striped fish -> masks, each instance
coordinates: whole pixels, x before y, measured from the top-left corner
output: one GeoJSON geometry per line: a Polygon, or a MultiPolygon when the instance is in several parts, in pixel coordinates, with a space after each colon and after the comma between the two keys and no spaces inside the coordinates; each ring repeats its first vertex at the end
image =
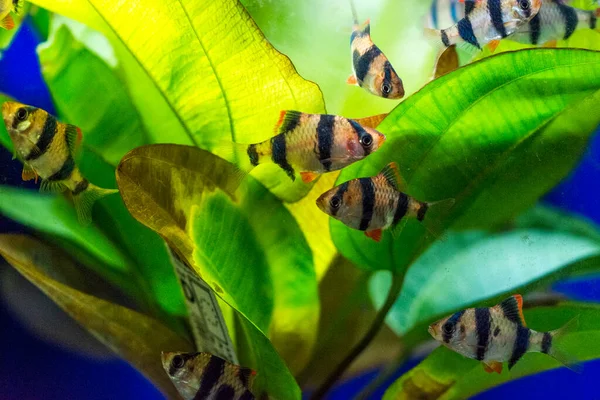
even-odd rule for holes
{"type": "Polygon", "coordinates": [[[58,122],[56,118],[41,109],[14,102],[5,102],[2,106],[2,113],[4,122],[9,135],[14,145],[15,153],[24,163],[22,175],[23,180],[42,179],[40,190],[44,192],[60,192],[69,191],[72,195],[78,216],[81,223],[86,224],[90,223],[93,203],[100,198],[106,195],[119,192],[115,190],[103,189],[92,184],[82,176],[73,159],[77,144],[81,141],[81,130],[73,125],[58,122]]]}
{"type": "MultiPolygon", "coordinates": [[[[367,237],[379,242],[382,236],[382,231],[388,228],[397,226],[404,217],[415,218],[419,221],[423,221],[433,206],[451,207],[454,203],[454,199],[448,199],[440,202],[432,203],[419,201],[400,191],[400,179],[396,163],[390,163],[377,176],[351,180],[322,194],[316,201],[317,205],[322,211],[353,229],[364,231],[367,237]]],[[[430,222],[425,226],[437,236],[437,231],[430,222]]]]}
{"type": "Polygon", "coordinates": [[[577,317],[560,329],[548,332],[538,332],[527,328],[522,310],[523,301],[521,295],[513,295],[496,306],[489,308],[471,308],[457,312],[429,326],[428,330],[435,340],[452,350],[462,355],[482,362],[486,372],[502,372],[503,362],[508,362],[509,371],[527,352],[540,352],[551,356],[565,365],[575,370],[580,368],[576,362],[563,353],[555,346],[557,339],[577,327],[577,317]]]}
{"type": "Polygon", "coordinates": [[[251,400],[256,398],[251,391],[256,372],[250,369],[235,365],[208,353],[193,353],[163,352],[161,356],[163,367],[171,379],[174,385],[185,400],[251,400]]]}
{"type": "Polygon", "coordinates": [[[247,146],[246,152],[253,167],[265,162],[273,162],[281,167],[291,179],[295,181],[295,168],[299,169],[303,182],[312,182],[319,174],[340,169],[364,158],[378,149],[385,142],[385,136],[371,128],[363,127],[355,121],[338,116],[331,115],[309,114],[292,111],[283,111],[276,126],[277,135],[267,141],[247,146]]]}
{"type": "Polygon", "coordinates": [[[437,30],[433,29],[425,29],[425,35],[436,48],[446,48],[454,44],[466,49],[473,51],[481,50],[483,46],[493,41],[498,41],[512,34],[522,26],[527,24],[539,11],[543,0],[473,0],[465,2],[465,16],[454,25],[446,29],[437,30]]]}
{"type": "Polygon", "coordinates": [[[20,5],[20,0],[0,0],[0,27],[5,29],[10,30],[14,29],[15,25],[14,21],[10,13],[13,12],[18,12],[20,5]]]}
{"type": "Polygon", "coordinates": [[[403,97],[405,93],[402,80],[398,76],[387,57],[384,54],[372,41],[370,33],[370,22],[367,20],[363,26],[360,26],[354,5],[352,0],[350,0],[354,21],[353,31],[351,37],[351,51],[353,63],[353,74],[348,78],[347,83],[358,86],[377,96],[390,99],[399,99],[403,97]]]}
{"type": "Polygon", "coordinates": [[[543,4],[540,12],[525,25],[520,27],[509,39],[523,44],[540,45],[556,45],[556,41],[569,39],[576,30],[583,29],[599,29],[597,18],[600,16],[600,8],[593,11],[582,10],[577,8],[571,7],[561,0],[543,0],[543,4]]]}

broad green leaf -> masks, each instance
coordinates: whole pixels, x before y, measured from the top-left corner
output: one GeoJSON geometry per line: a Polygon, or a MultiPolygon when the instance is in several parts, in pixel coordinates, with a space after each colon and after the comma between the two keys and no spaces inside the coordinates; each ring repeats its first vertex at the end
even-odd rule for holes
{"type": "MultiPolygon", "coordinates": [[[[527,353],[510,372],[506,367],[501,375],[485,373],[479,361],[466,358],[444,347],[437,349],[422,362],[395,382],[386,392],[384,400],[398,400],[420,398],[447,400],[468,398],[487,389],[524,376],[560,367],[560,363],[548,356],[540,353],[527,353]]],[[[600,348],[597,344],[600,339],[600,307],[596,305],[577,303],[563,303],[556,307],[540,307],[525,311],[525,318],[530,328],[542,332],[559,328],[575,316],[579,316],[579,327],[576,331],[563,337],[556,345],[560,346],[561,350],[583,361],[600,358],[600,348]]]]}
{"type": "Polygon", "coordinates": [[[328,216],[320,211],[316,206],[316,200],[322,193],[330,189],[334,184],[339,174],[335,172],[321,176],[309,193],[300,201],[285,205],[293,216],[304,234],[313,254],[315,269],[318,281],[321,281],[337,254],[337,250],[332,241],[330,233],[329,220],[328,216]]]}
{"type": "MultiPolygon", "coordinates": [[[[404,180],[408,183],[408,193],[420,200],[435,201],[447,198],[456,198],[456,204],[446,216],[436,215],[432,209],[424,224],[437,219],[441,227],[451,226],[459,229],[473,227],[487,228],[503,222],[529,207],[569,172],[582,154],[590,136],[600,121],[600,116],[596,111],[600,103],[600,52],[564,49],[536,49],[501,54],[467,66],[434,81],[395,109],[378,128],[389,137],[386,144],[375,154],[343,171],[337,183],[358,177],[375,176],[388,162],[397,161],[404,180]]],[[[411,219],[393,239],[391,233],[385,233],[382,243],[375,243],[361,232],[349,229],[337,221],[331,221],[332,237],[341,253],[363,268],[403,272],[432,240],[424,226],[411,219]]]]}
{"type": "Polygon", "coordinates": [[[130,262],[124,254],[94,226],[83,226],[77,221],[77,217],[73,208],[63,196],[51,196],[38,193],[34,191],[20,189],[4,185],[0,187],[0,213],[27,226],[35,227],[38,231],[70,241],[81,247],[119,273],[125,273],[130,270],[130,262]]]}
{"type": "MultiPolygon", "coordinates": [[[[233,165],[205,151],[193,147],[172,145],[154,145],[136,149],[124,157],[117,171],[117,180],[126,205],[132,214],[143,223],[157,232],[189,263],[220,297],[244,316],[245,329],[259,329],[261,334],[270,336],[280,352],[292,367],[299,368],[306,362],[314,343],[318,318],[318,301],[315,275],[310,249],[294,220],[282,204],[252,178],[242,180],[243,176],[233,165]]],[[[255,342],[249,342],[253,352],[271,352],[255,342]]],[[[287,370],[281,372],[281,379],[286,380],[287,370]]],[[[269,386],[269,394],[273,391],[279,389],[269,386]]],[[[271,368],[258,364],[260,377],[260,368],[271,368]]]]}
{"type": "MultiPolygon", "coordinates": [[[[571,217],[540,207],[519,219],[515,229],[506,232],[492,233],[475,231],[448,234],[448,240],[435,243],[413,264],[407,273],[402,291],[387,318],[388,325],[399,335],[404,335],[420,324],[431,320],[436,317],[506,293],[521,292],[524,287],[545,279],[557,279],[562,275],[557,272],[571,268],[579,261],[600,256],[600,242],[597,231],[590,225],[571,217]],[[541,226],[552,220],[552,225],[541,226]],[[587,236],[586,230],[591,230],[591,236],[587,236]]],[[[376,305],[380,308],[392,283],[388,272],[377,272],[370,284],[370,291],[376,305]]],[[[600,271],[600,263],[595,267],[600,271]]]]}
{"type": "MultiPolygon", "coordinates": [[[[138,369],[170,398],[180,398],[162,367],[160,356],[161,351],[194,351],[193,346],[163,325],[144,315],[129,309],[76,290],[51,278],[37,266],[37,256],[48,253],[39,242],[37,249],[30,244],[26,249],[17,245],[23,242],[15,240],[10,236],[2,235],[0,239],[0,253],[10,264],[99,340],[138,369]]],[[[56,259],[56,264],[50,267],[50,271],[61,271],[63,261],[56,259]]]]}
{"type": "MultiPolygon", "coordinates": [[[[52,94],[59,118],[63,121],[73,124],[82,129],[84,154],[80,157],[85,158],[88,151],[92,151],[115,167],[120,160],[129,150],[148,143],[141,119],[126,89],[122,73],[118,67],[112,67],[72,35],[70,28],[79,31],[78,36],[83,38],[91,36],[91,40],[95,42],[106,41],[102,36],[82,26],[75,26],[67,20],[55,17],[53,21],[53,31],[48,41],[38,47],[38,53],[44,78],[52,94]]],[[[103,46],[111,48],[107,41],[103,46]]]]}
{"type": "MultiPolygon", "coordinates": [[[[153,122],[158,114],[171,121],[168,125],[179,125],[177,130],[158,130],[146,121],[146,126],[154,142],[183,143],[208,148],[221,148],[221,144],[231,140],[246,144],[266,140],[273,136],[273,127],[278,119],[280,110],[297,109],[306,112],[325,112],[321,92],[315,84],[301,78],[287,57],[280,53],[268,43],[240,3],[235,0],[214,0],[202,3],[174,0],[163,2],[142,1],[138,2],[94,0],[64,0],[58,1],[34,0],[38,4],[88,24],[106,34],[115,47],[115,54],[123,61],[132,94],[144,119],[153,122]],[[146,103],[138,96],[143,96],[140,85],[153,101],[153,115],[147,118],[146,103]],[[161,22],[157,24],[146,24],[146,18],[161,22]],[[132,14],[144,15],[145,18],[131,19],[132,14]],[[134,81],[143,74],[139,85],[134,81]],[[163,99],[157,100],[157,94],[163,99]]],[[[281,169],[271,165],[257,168],[254,174],[279,196],[289,201],[298,200],[311,188],[298,180],[292,184],[281,169]]]]}

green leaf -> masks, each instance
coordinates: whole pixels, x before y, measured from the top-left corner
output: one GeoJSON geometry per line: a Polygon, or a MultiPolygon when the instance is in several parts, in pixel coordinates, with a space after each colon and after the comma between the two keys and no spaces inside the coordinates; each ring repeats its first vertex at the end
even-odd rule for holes
{"type": "MultiPolygon", "coordinates": [[[[582,154],[590,136],[600,121],[600,115],[595,112],[600,103],[600,52],[565,49],[538,49],[506,53],[469,65],[436,80],[398,106],[377,128],[388,136],[385,146],[365,160],[344,170],[338,181],[343,182],[356,177],[375,176],[388,162],[397,161],[404,180],[408,183],[408,193],[420,200],[434,201],[455,197],[456,203],[447,216],[429,215],[425,221],[439,219],[441,226],[486,228],[503,222],[529,207],[569,172],[582,154]]],[[[363,268],[403,272],[427,246],[431,239],[421,224],[411,219],[394,239],[390,233],[385,233],[381,243],[375,243],[361,232],[349,229],[337,221],[331,222],[333,240],[341,253],[363,268]]]]}
{"type": "MultiPolygon", "coordinates": [[[[384,400],[399,399],[397,400],[420,398],[447,400],[468,398],[500,384],[539,372],[560,367],[559,363],[550,357],[540,353],[527,353],[510,372],[506,367],[501,375],[486,373],[479,362],[464,357],[444,347],[437,349],[422,362],[395,382],[385,393],[384,400]]],[[[579,326],[576,332],[566,335],[557,343],[565,353],[569,354],[582,361],[600,358],[600,348],[597,344],[600,339],[600,307],[596,305],[576,303],[564,303],[556,307],[542,307],[526,310],[524,314],[530,328],[542,332],[559,328],[575,316],[579,316],[579,326]]]]}
{"type": "MultiPolygon", "coordinates": [[[[498,233],[488,233],[477,231],[450,234],[447,241],[435,243],[413,264],[407,273],[402,291],[387,318],[388,325],[399,335],[404,335],[420,324],[430,322],[434,318],[488,299],[515,292],[521,292],[525,287],[547,279],[554,281],[563,276],[565,271],[579,270],[578,261],[600,256],[600,242],[597,230],[582,221],[539,206],[519,219],[516,229],[498,233]],[[552,226],[544,225],[552,220],[552,226]],[[589,230],[592,236],[586,235],[589,230]]],[[[372,279],[370,285],[371,296],[378,308],[384,303],[386,293],[392,283],[388,272],[378,272],[372,279]]],[[[600,270],[600,263],[595,266],[600,270]]]]}
{"type": "Polygon", "coordinates": [[[23,2],[18,14],[13,12],[9,13],[14,20],[15,26],[13,29],[9,30],[2,28],[0,30],[0,59],[3,51],[10,46],[14,38],[19,31],[21,27],[23,21],[28,14],[30,6],[28,3],[23,2]]]}
{"type": "Polygon", "coordinates": [[[60,307],[109,348],[129,362],[160,388],[164,394],[174,399],[179,397],[176,391],[162,367],[160,359],[161,351],[194,351],[193,346],[163,325],[144,315],[129,309],[76,290],[49,277],[46,271],[52,271],[53,277],[60,271],[65,271],[66,259],[57,257],[51,260],[44,257],[50,250],[40,243],[32,240],[25,242],[18,240],[9,235],[0,235],[0,253],[11,265],[49,297],[60,307]],[[43,257],[44,268],[37,267],[39,257],[43,257]],[[49,261],[55,261],[53,265],[47,265],[49,261]]]}
{"type": "Polygon", "coordinates": [[[110,45],[100,34],[63,18],[55,16],[53,20],[53,30],[49,40],[38,47],[38,54],[44,78],[52,94],[60,120],[76,125],[82,130],[84,154],[80,158],[86,158],[88,151],[93,152],[115,167],[123,156],[131,149],[148,143],[144,127],[138,113],[127,92],[122,72],[119,67],[112,67],[72,35],[71,29],[88,42],[96,43],[96,48],[110,49],[110,45]]]}
{"type": "MultiPolygon", "coordinates": [[[[95,0],[61,1],[34,0],[35,3],[85,23],[107,35],[126,73],[129,87],[153,142],[192,144],[206,148],[221,148],[219,144],[231,140],[246,144],[266,140],[273,136],[273,128],[278,119],[280,110],[295,109],[307,112],[325,112],[320,90],[315,84],[301,78],[287,57],[277,51],[264,38],[241,4],[235,0],[212,0],[201,4],[191,1],[170,0],[166,2],[156,2],[145,0],[139,2],[95,0]],[[145,19],[130,18],[134,14],[144,15],[145,19]],[[161,23],[147,24],[146,17],[161,23]],[[174,63],[174,59],[186,61],[174,63]]],[[[279,196],[289,201],[294,201],[304,196],[311,187],[298,180],[293,184],[281,169],[272,165],[258,167],[253,174],[279,196]]]]}
{"type": "MultiPolygon", "coordinates": [[[[155,145],[139,148],[129,153],[122,161],[117,170],[117,179],[125,203],[134,217],[163,236],[168,243],[177,250],[221,298],[247,318],[245,330],[259,328],[259,333],[270,336],[277,348],[292,367],[300,369],[307,360],[315,340],[319,311],[316,279],[311,252],[300,230],[286,208],[252,177],[242,180],[243,176],[233,165],[205,151],[193,147],[173,145],[155,145]]],[[[266,354],[273,350],[261,348],[260,342],[249,342],[254,353],[266,354]]],[[[269,393],[277,397],[275,383],[263,381],[269,393]]],[[[259,380],[261,367],[270,371],[265,376],[278,373],[268,365],[258,364],[259,380]]],[[[279,374],[281,382],[287,381],[289,373],[287,369],[279,374]]],[[[288,382],[290,390],[297,390],[297,384],[288,382]]]]}
{"type": "Polygon", "coordinates": [[[117,272],[124,273],[130,271],[130,262],[124,254],[94,226],[83,226],[78,222],[76,214],[72,206],[64,197],[44,195],[34,191],[20,189],[4,185],[0,187],[0,213],[27,226],[35,227],[39,231],[71,242],[85,249],[95,257],[117,272]]]}

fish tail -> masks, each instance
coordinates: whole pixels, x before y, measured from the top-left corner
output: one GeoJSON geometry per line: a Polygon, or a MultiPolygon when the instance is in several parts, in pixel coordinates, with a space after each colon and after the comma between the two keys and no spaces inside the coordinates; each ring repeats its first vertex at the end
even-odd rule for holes
{"type": "Polygon", "coordinates": [[[432,202],[423,202],[417,213],[417,219],[423,222],[423,224],[429,233],[439,240],[444,240],[444,232],[446,228],[445,223],[446,218],[455,203],[455,198],[449,198],[440,201],[432,202]]]}
{"type": "Polygon", "coordinates": [[[567,367],[575,372],[580,373],[582,372],[583,367],[579,360],[572,356],[555,344],[556,340],[560,341],[560,338],[575,332],[578,328],[579,324],[579,316],[576,316],[562,327],[556,330],[550,332],[544,333],[544,337],[542,341],[542,352],[549,355],[567,367]]]}
{"type": "Polygon", "coordinates": [[[424,28],[424,36],[427,41],[435,50],[438,56],[448,47],[453,44],[450,40],[448,36],[445,32],[445,30],[441,30],[429,28],[424,28]]]}
{"type": "Polygon", "coordinates": [[[76,187],[72,194],[79,222],[83,225],[89,225],[92,221],[92,207],[96,201],[103,197],[111,194],[118,193],[118,189],[106,189],[98,187],[90,183],[86,180],[82,180],[76,187]]]}
{"type": "Polygon", "coordinates": [[[245,173],[249,172],[257,165],[263,161],[263,157],[259,154],[257,149],[256,154],[251,150],[258,148],[262,144],[253,145],[243,144],[230,141],[217,141],[219,142],[203,143],[199,146],[218,156],[234,164],[245,173]]]}

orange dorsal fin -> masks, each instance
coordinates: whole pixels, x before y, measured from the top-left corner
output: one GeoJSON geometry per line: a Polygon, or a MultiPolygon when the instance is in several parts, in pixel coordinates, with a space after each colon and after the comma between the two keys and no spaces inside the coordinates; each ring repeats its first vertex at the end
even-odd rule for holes
{"type": "Polygon", "coordinates": [[[491,41],[490,41],[488,45],[489,45],[490,50],[492,54],[495,52],[500,43],[500,40],[493,40],[491,41]]]}
{"type": "Polygon", "coordinates": [[[522,309],[523,305],[523,300],[521,295],[517,294],[504,300],[500,305],[505,317],[511,321],[519,325],[526,327],[526,324],[522,309]]]}
{"type": "Polygon", "coordinates": [[[1,21],[0,22],[0,26],[8,30],[10,30],[14,29],[15,25],[14,21],[11,15],[9,14],[1,21]]]}
{"type": "Polygon", "coordinates": [[[355,75],[353,74],[349,76],[346,82],[347,84],[352,85],[358,85],[358,83],[355,75]]]}
{"type": "Polygon", "coordinates": [[[488,373],[492,373],[495,372],[499,374],[501,374],[503,369],[503,367],[502,363],[495,361],[487,361],[483,363],[484,370],[488,373]]]}
{"type": "Polygon", "coordinates": [[[376,242],[380,242],[382,237],[382,229],[374,229],[376,230],[366,231],[365,230],[365,235],[370,238],[376,241],[376,242]]]}
{"type": "Polygon", "coordinates": [[[275,134],[279,134],[288,132],[288,131],[292,130],[299,124],[302,113],[297,111],[281,111],[280,116],[276,125],[275,126],[275,134]]]}
{"type": "Polygon", "coordinates": [[[301,178],[304,183],[310,183],[314,181],[314,180],[318,178],[319,174],[312,172],[300,172],[301,178]]]}
{"type": "Polygon", "coordinates": [[[396,190],[401,191],[402,180],[398,169],[398,165],[394,162],[392,162],[387,165],[384,168],[379,174],[381,176],[385,178],[388,184],[396,190]]]}

